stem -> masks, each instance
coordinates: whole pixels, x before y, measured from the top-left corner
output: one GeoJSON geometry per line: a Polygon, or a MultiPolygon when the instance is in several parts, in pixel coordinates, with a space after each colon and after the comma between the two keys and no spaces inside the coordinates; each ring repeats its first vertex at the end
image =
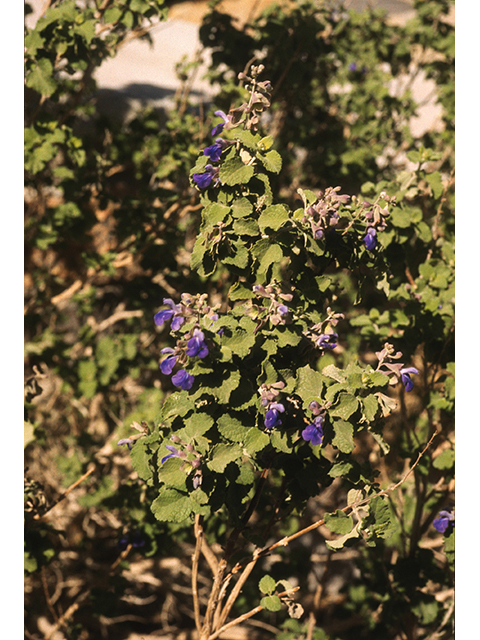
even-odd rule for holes
{"type": "Polygon", "coordinates": [[[198,571],[200,554],[202,545],[203,533],[203,529],[201,523],[201,517],[197,514],[195,517],[194,531],[196,540],[195,550],[192,559],[192,592],[194,609],[195,623],[197,631],[200,635],[201,627],[200,606],[198,592],[198,571]]]}
{"type": "MultiPolygon", "coordinates": [[[[257,505],[266,482],[270,467],[266,467],[262,472],[255,494],[241,520],[241,524],[233,530],[227,542],[223,558],[219,562],[217,570],[208,603],[202,630],[200,634],[200,640],[208,640],[210,636],[215,619],[224,620],[226,616],[221,615],[218,617],[218,608],[222,600],[226,588],[225,580],[231,580],[231,575],[225,577],[228,561],[235,549],[235,545],[241,532],[246,526],[254,510],[257,505]]],[[[228,608],[227,615],[231,607],[228,608]]],[[[227,602],[230,602],[230,597],[227,602]]]]}
{"type": "MultiPolygon", "coordinates": [[[[418,455],[414,463],[397,483],[391,485],[386,489],[380,491],[368,497],[359,500],[351,504],[346,506],[340,510],[344,513],[349,513],[363,506],[368,505],[373,498],[381,496],[388,496],[405,482],[413,472],[431,445],[438,432],[436,429],[424,448],[418,455]]],[[[275,549],[281,546],[286,546],[292,541],[316,529],[325,524],[325,520],[323,518],[295,533],[285,537],[262,550],[256,550],[254,553],[254,560],[269,554],[275,549]]],[[[236,565],[235,569],[238,571],[244,565],[236,565]]]]}

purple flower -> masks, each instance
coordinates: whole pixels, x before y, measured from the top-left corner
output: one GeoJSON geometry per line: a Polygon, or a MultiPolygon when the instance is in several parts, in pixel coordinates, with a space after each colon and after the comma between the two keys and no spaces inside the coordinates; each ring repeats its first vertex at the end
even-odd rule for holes
{"type": "Polygon", "coordinates": [[[198,356],[199,358],[203,358],[208,355],[209,351],[205,341],[205,337],[202,331],[196,328],[195,327],[192,338],[187,342],[186,354],[190,357],[198,356]]]}
{"type": "Polygon", "coordinates": [[[327,334],[322,334],[318,337],[316,341],[316,345],[321,348],[328,349],[333,349],[337,346],[337,342],[338,334],[334,332],[327,334]]]}
{"type": "Polygon", "coordinates": [[[366,234],[363,239],[363,241],[366,247],[369,251],[373,251],[376,248],[377,244],[377,237],[376,239],[377,234],[376,229],[370,226],[367,230],[366,234]]]}
{"type": "Polygon", "coordinates": [[[445,532],[451,522],[453,527],[455,520],[455,516],[450,513],[450,512],[446,510],[442,510],[434,520],[433,525],[436,530],[441,533],[445,532]]]}
{"type": "Polygon", "coordinates": [[[323,430],[323,416],[317,416],[314,420],[312,424],[308,425],[302,432],[302,438],[306,441],[310,441],[312,445],[321,445],[324,437],[323,430]]]}
{"type": "Polygon", "coordinates": [[[172,320],[171,325],[171,330],[175,331],[179,328],[184,321],[184,318],[180,315],[181,311],[181,306],[175,303],[170,299],[164,299],[163,304],[168,306],[169,308],[161,310],[155,314],[154,319],[155,324],[159,326],[163,325],[167,321],[172,320]]]}
{"type": "Polygon", "coordinates": [[[270,429],[274,427],[280,426],[282,423],[279,414],[284,412],[285,410],[283,405],[279,403],[272,403],[270,407],[266,413],[264,424],[266,429],[270,429]]]}
{"type": "Polygon", "coordinates": [[[174,457],[181,457],[180,453],[177,448],[171,445],[166,445],[166,449],[170,451],[172,453],[170,453],[161,459],[161,464],[162,464],[168,459],[174,457]]]}
{"type": "Polygon", "coordinates": [[[218,173],[219,169],[212,166],[212,165],[208,164],[205,167],[205,173],[193,173],[192,178],[193,182],[201,189],[206,189],[211,185],[214,180],[217,181],[218,179],[218,173]]]}
{"type": "Polygon", "coordinates": [[[410,374],[414,374],[416,375],[420,372],[414,367],[407,367],[400,370],[401,379],[406,391],[409,392],[414,388],[414,384],[410,377],[410,374]]]}
{"type": "Polygon", "coordinates": [[[141,547],[145,545],[145,541],[139,531],[134,531],[132,534],[132,546],[135,547],[141,547]]]}
{"type": "Polygon", "coordinates": [[[231,119],[231,118],[222,111],[218,110],[214,112],[214,116],[215,115],[222,118],[224,122],[217,124],[212,130],[210,135],[215,136],[222,132],[225,126],[231,119]]]}
{"type": "Polygon", "coordinates": [[[187,373],[185,369],[182,369],[173,375],[171,379],[173,384],[177,387],[183,390],[190,390],[193,384],[194,380],[194,376],[187,373]]]}
{"type": "Polygon", "coordinates": [[[216,143],[205,148],[203,152],[205,156],[209,156],[212,162],[217,162],[220,158],[224,148],[224,142],[221,138],[217,138],[216,143]]]}
{"type": "Polygon", "coordinates": [[[166,358],[160,363],[160,368],[163,374],[167,375],[171,374],[175,365],[177,361],[177,356],[173,354],[175,353],[173,349],[167,347],[161,350],[161,354],[168,354],[166,358]]]}
{"type": "Polygon", "coordinates": [[[124,438],[126,439],[122,439],[117,442],[117,445],[127,445],[129,450],[131,450],[132,446],[132,445],[134,442],[135,441],[130,438],[124,438]]]}
{"type": "Polygon", "coordinates": [[[129,532],[122,535],[117,544],[118,548],[121,550],[125,550],[130,543],[133,547],[141,547],[145,545],[145,541],[141,535],[139,531],[136,530],[132,533],[129,532]]]}

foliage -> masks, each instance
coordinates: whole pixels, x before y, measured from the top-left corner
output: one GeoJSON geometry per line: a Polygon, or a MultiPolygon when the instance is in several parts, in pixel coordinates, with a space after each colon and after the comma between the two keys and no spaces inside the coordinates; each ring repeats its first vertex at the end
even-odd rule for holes
{"type": "MultiPolygon", "coordinates": [[[[124,570],[126,557],[136,552],[147,558],[192,557],[189,581],[177,588],[190,591],[194,610],[175,625],[195,626],[202,640],[257,617],[281,638],[449,638],[452,631],[454,433],[454,286],[452,29],[445,18],[450,2],[416,3],[416,17],[403,27],[390,26],[378,12],[357,13],[302,0],[289,8],[273,5],[259,19],[241,29],[213,6],[199,32],[211,51],[210,80],[221,88],[207,121],[181,91],[171,114],[148,109],[121,123],[95,111],[94,69],[131,37],[145,37],[145,21],[166,18],[163,2],[83,3],[54,1],[34,28],[26,29],[26,242],[27,246],[25,564],[32,591],[47,583],[47,571],[69,546],[93,561],[111,558],[105,576],[90,577],[77,603],[89,627],[99,633],[98,616],[118,617],[130,588],[124,570]],[[420,70],[435,81],[443,111],[443,131],[415,138],[408,125],[417,108],[409,90],[392,93],[392,83],[420,70]],[[94,536],[79,537],[52,524],[51,512],[81,488],[73,513],[95,514],[94,536]]],[[[67,618],[56,623],[72,638],[83,632],[67,618]]]]}

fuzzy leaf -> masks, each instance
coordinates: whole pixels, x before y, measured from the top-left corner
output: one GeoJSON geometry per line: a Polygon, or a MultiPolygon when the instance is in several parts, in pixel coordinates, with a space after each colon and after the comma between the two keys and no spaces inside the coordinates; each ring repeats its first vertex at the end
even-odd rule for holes
{"type": "Polygon", "coordinates": [[[332,445],[344,453],[351,453],[355,447],[355,443],[353,437],[354,430],[352,425],[350,423],[343,420],[335,420],[333,426],[335,435],[332,441],[332,445]]]}
{"type": "Polygon", "coordinates": [[[345,544],[348,540],[358,538],[360,535],[359,530],[362,523],[358,522],[350,531],[339,538],[335,540],[326,541],[326,546],[333,550],[338,550],[344,547],[345,544]]]}
{"type": "Polygon", "coordinates": [[[254,167],[251,165],[246,166],[238,156],[233,156],[235,157],[226,160],[220,167],[219,178],[222,183],[228,186],[234,186],[238,184],[247,184],[254,174],[254,167]]]}
{"type": "Polygon", "coordinates": [[[276,583],[274,579],[268,575],[263,576],[258,585],[261,592],[265,594],[274,594],[276,587],[276,583]]]}
{"type": "Polygon", "coordinates": [[[238,444],[227,444],[221,443],[214,446],[210,455],[210,459],[207,464],[208,468],[217,473],[223,473],[226,467],[229,463],[241,458],[242,450],[238,444]]]}
{"type": "Polygon", "coordinates": [[[351,532],[353,525],[353,520],[350,516],[339,510],[335,511],[337,512],[331,513],[326,513],[324,518],[326,527],[333,533],[344,535],[351,532]]]}
{"type": "Polygon", "coordinates": [[[270,595],[261,599],[260,603],[263,608],[273,612],[280,611],[282,606],[280,598],[277,596],[270,595]]]}
{"type": "Polygon", "coordinates": [[[231,441],[240,443],[244,441],[251,427],[244,426],[241,421],[230,414],[224,414],[217,421],[218,430],[222,436],[231,441]]]}
{"type": "Polygon", "coordinates": [[[341,393],[338,398],[338,403],[328,411],[332,417],[338,417],[347,420],[354,414],[357,409],[359,404],[358,400],[354,395],[346,393],[341,393]]]}
{"type": "Polygon", "coordinates": [[[262,233],[264,233],[267,228],[276,231],[289,220],[289,213],[287,208],[281,204],[271,205],[264,210],[259,217],[258,224],[262,233]]]}
{"type": "Polygon", "coordinates": [[[162,491],[153,501],[151,505],[151,509],[154,515],[159,521],[163,521],[175,523],[180,523],[186,520],[190,515],[192,511],[191,500],[189,496],[175,489],[167,489],[162,491]]]}
{"type": "Polygon", "coordinates": [[[267,171],[278,174],[282,167],[282,157],[278,152],[274,150],[270,150],[265,154],[261,153],[257,153],[257,158],[263,165],[267,171]]]}
{"type": "Polygon", "coordinates": [[[297,382],[296,393],[300,396],[306,406],[311,400],[318,400],[321,396],[324,383],[322,374],[312,369],[308,364],[297,370],[297,382]]]}

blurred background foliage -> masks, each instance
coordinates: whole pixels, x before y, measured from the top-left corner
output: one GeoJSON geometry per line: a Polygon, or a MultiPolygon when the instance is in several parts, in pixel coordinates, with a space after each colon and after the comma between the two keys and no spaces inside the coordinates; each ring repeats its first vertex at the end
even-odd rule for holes
{"type": "MultiPolygon", "coordinates": [[[[198,28],[214,96],[212,103],[192,104],[188,87],[200,61],[178,61],[179,87],[172,109],[145,108],[120,121],[99,110],[94,71],[131,38],[149,39],[149,26],[166,19],[172,2],[157,0],[90,1],[52,0],[40,20],[25,30],[25,408],[26,635],[30,638],[52,638],[60,629],[66,638],[128,638],[130,633],[161,629],[166,637],[180,637],[179,630],[192,628],[192,610],[184,598],[190,581],[185,565],[170,558],[187,557],[192,534],[176,525],[156,522],[146,504],[152,499],[116,441],[129,434],[132,421],[154,421],[170,388],[157,369],[160,349],[168,343],[152,320],[164,297],[178,299],[181,292],[207,292],[214,303],[223,301],[226,284],[221,276],[205,280],[189,269],[189,258],[200,222],[199,196],[187,178],[201,148],[210,143],[213,111],[240,103],[237,76],[254,57],[262,62],[274,89],[270,114],[264,123],[284,161],[272,187],[292,208],[298,197],[296,190],[332,187],[373,200],[382,188],[407,200],[384,241],[392,272],[392,308],[378,308],[378,292],[369,291],[355,308],[356,284],[345,272],[337,274],[340,301],[352,327],[340,357],[346,362],[354,355],[367,361],[385,340],[391,340],[425,372],[424,379],[390,427],[391,456],[382,462],[385,479],[402,467],[406,450],[413,455],[435,424],[443,435],[433,461],[420,465],[413,485],[402,488],[402,510],[420,520],[424,505],[449,506],[453,479],[453,335],[454,31],[449,0],[414,1],[415,17],[400,26],[391,24],[381,10],[354,12],[336,3],[299,0],[284,6],[273,2],[259,17],[242,26],[215,1],[198,28]],[[435,129],[417,132],[412,125],[419,108],[411,89],[419,75],[433,81],[440,114],[435,129]],[[139,560],[128,566],[126,556],[139,560]]],[[[323,580],[323,616],[312,638],[450,638],[452,615],[448,555],[433,536],[421,553],[422,574],[412,575],[413,552],[406,551],[401,562],[392,562],[392,551],[373,554],[367,549],[350,550],[333,563],[332,555],[295,546],[278,561],[310,577],[306,608],[320,598],[315,580],[323,580]],[[404,592],[399,600],[384,597],[393,582],[404,592]],[[334,563],[339,567],[343,592],[330,577],[334,563]],[[428,586],[443,583],[440,599],[428,586]],[[388,570],[400,574],[384,584],[388,570]]],[[[304,622],[289,620],[280,639],[307,638],[304,622]]],[[[258,637],[271,637],[277,621],[270,616],[257,629],[258,637]]],[[[316,507],[337,508],[334,492],[324,492],[316,507]]],[[[424,535],[432,521],[421,523],[417,536],[424,535]]]]}

